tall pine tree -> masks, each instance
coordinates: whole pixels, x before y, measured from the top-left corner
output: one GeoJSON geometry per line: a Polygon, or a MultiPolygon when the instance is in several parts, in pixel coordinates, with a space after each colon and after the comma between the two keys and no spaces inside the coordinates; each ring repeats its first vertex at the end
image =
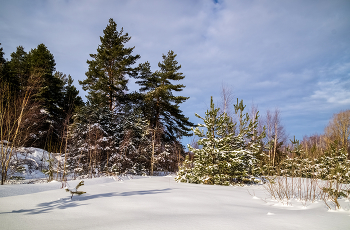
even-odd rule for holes
{"type": "MultiPolygon", "coordinates": [[[[101,44],[98,46],[96,54],[90,54],[93,60],[88,60],[89,68],[86,74],[86,79],[79,82],[88,93],[88,103],[75,117],[75,122],[73,126],[74,134],[75,138],[80,140],[77,144],[78,148],[83,149],[86,153],[87,159],[96,159],[91,152],[97,154],[100,158],[100,165],[101,171],[111,171],[124,173],[128,165],[132,165],[129,161],[131,158],[125,149],[132,144],[126,144],[128,138],[132,139],[136,135],[134,131],[132,137],[130,133],[133,128],[128,125],[130,118],[134,117],[136,109],[132,107],[133,105],[131,98],[138,99],[138,95],[133,94],[132,97],[126,94],[129,77],[135,76],[137,69],[131,66],[140,58],[140,55],[132,55],[134,47],[128,48],[124,46],[131,38],[128,34],[123,32],[123,28],[118,32],[117,25],[112,18],[109,23],[103,32],[105,34],[100,37],[101,44]],[[99,134],[93,138],[89,137],[95,133],[99,134]],[[95,146],[99,146],[99,152],[95,150],[95,146]]],[[[92,169],[91,165],[86,168],[92,169]]]]}
{"type": "Polygon", "coordinates": [[[128,48],[124,46],[131,38],[127,33],[123,34],[123,27],[119,32],[117,29],[117,25],[113,19],[109,19],[109,23],[103,32],[105,35],[100,37],[101,44],[97,47],[97,54],[90,54],[92,60],[88,60],[89,69],[86,73],[87,78],[83,81],[79,81],[84,90],[88,90],[89,94],[88,98],[92,103],[96,103],[102,106],[108,105],[109,109],[113,110],[125,100],[125,91],[128,91],[127,84],[128,82],[127,75],[132,76],[135,74],[135,70],[132,66],[141,55],[131,55],[135,47],[128,48]]]}
{"type": "Polygon", "coordinates": [[[14,62],[12,63],[16,68],[13,69],[22,83],[24,88],[26,87],[30,87],[34,89],[32,98],[40,105],[40,113],[46,115],[45,121],[39,123],[38,132],[39,130],[34,146],[52,150],[53,151],[59,151],[56,149],[52,149],[52,147],[62,145],[63,135],[65,128],[64,124],[68,116],[71,116],[76,106],[82,105],[82,99],[78,96],[78,92],[72,84],[73,80],[70,76],[66,77],[66,75],[60,72],[56,71],[56,64],[53,55],[44,44],[39,44],[36,48],[31,50],[27,56],[21,47],[18,48],[16,53],[13,54],[14,62]],[[26,68],[29,68],[29,77],[27,78],[26,68]]]}
{"type": "Polygon", "coordinates": [[[50,139],[53,145],[58,145],[61,133],[60,127],[64,116],[60,107],[61,103],[60,102],[63,96],[62,89],[64,84],[60,78],[55,75],[55,68],[56,64],[53,55],[44,44],[40,44],[29,52],[28,57],[30,76],[27,84],[34,88],[33,99],[39,103],[42,107],[41,112],[46,114],[47,118],[45,122],[41,123],[41,132],[42,136],[36,141],[36,146],[47,149],[48,139],[50,139]]]}
{"type": "Polygon", "coordinates": [[[160,153],[163,148],[160,147],[168,143],[173,143],[184,136],[191,136],[189,127],[194,126],[183,114],[179,107],[181,103],[185,102],[189,98],[182,96],[176,96],[172,93],[182,91],[185,86],[181,84],[173,84],[174,81],[180,81],[186,77],[179,71],[181,67],[175,59],[176,55],[173,51],[169,51],[167,55],[163,55],[163,61],[158,64],[159,70],[153,73],[152,73],[150,65],[148,62],[139,65],[140,74],[138,77],[140,80],[136,82],[141,86],[140,91],[144,96],[144,116],[148,119],[152,136],[152,145],[151,174],[153,174],[154,161],[156,152],[160,153]]]}
{"type": "Polygon", "coordinates": [[[140,90],[144,95],[145,105],[145,115],[149,121],[152,129],[163,129],[163,136],[164,140],[175,140],[184,136],[191,136],[189,127],[194,126],[194,124],[190,122],[188,118],[183,115],[180,109],[180,104],[186,101],[190,97],[180,96],[176,96],[172,93],[182,91],[185,86],[181,84],[172,84],[176,81],[180,81],[186,77],[179,71],[181,67],[175,59],[177,55],[173,51],[169,51],[167,55],[163,55],[163,61],[157,64],[160,69],[154,73],[151,72],[150,65],[148,62],[139,65],[140,71],[139,81],[135,82],[141,86],[140,90]]]}

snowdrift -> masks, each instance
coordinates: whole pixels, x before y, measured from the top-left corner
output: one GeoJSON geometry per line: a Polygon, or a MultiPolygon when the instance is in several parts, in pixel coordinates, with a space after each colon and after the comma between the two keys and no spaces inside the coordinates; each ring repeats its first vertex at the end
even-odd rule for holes
{"type": "MultiPolygon", "coordinates": [[[[232,187],[176,183],[173,176],[164,177],[139,177],[130,180],[118,181],[111,178],[84,179],[85,185],[79,188],[87,194],[73,197],[63,189],[59,189],[62,183],[56,182],[46,184],[18,185],[6,185],[0,187],[0,221],[2,229],[133,229],[270,229],[349,229],[350,223],[350,212],[345,210],[329,212],[323,203],[313,203],[305,207],[296,201],[290,206],[284,206],[275,201],[270,200],[260,185],[245,187],[232,187]]],[[[75,187],[79,180],[68,182],[71,187],[75,187]]],[[[345,207],[349,210],[349,203],[345,207]]]]}

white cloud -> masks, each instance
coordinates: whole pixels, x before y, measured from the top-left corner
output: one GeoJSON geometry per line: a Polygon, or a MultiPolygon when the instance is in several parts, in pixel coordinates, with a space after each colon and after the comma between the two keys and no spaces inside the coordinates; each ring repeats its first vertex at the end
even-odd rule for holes
{"type": "Polygon", "coordinates": [[[333,104],[350,105],[350,80],[346,81],[334,80],[333,81],[323,82],[319,82],[318,85],[318,90],[314,91],[313,95],[310,97],[313,99],[320,99],[329,103],[333,104]]]}

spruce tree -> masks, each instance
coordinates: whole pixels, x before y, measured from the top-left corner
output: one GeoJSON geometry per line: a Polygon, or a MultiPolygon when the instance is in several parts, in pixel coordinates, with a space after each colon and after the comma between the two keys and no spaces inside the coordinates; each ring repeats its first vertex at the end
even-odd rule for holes
{"type": "Polygon", "coordinates": [[[101,44],[97,47],[97,54],[90,54],[92,60],[88,60],[89,69],[86,73],[87,78],[83,81],[79,81],[84,90],[88,90],[89,94],[88,98],[92,102],[102,105],[109,105],[110,110],[114,110],[125,98],[125,91],[128,91],[127,84],[128,82],[127,75],[132,76],[135,74],[135,70],[132,66],[141,55],[131,55],[135,47],[128,48],[124,46],[131,38],[127,33],[123,34],[123,27],[119,32],[117,29],[117,25],[113,19],[109,19],[109,23],[103,32],[105,34],[100,37],[101,44]]]}
{"type": "Polygon", "coordinates": [[[11,88],[18,96],[30,91],[30,102],[32,115],[28,125],[31,133],[27,139],[26,146],[35,146],[47,149],[47,142],[51,139],[53,145],[57,145],[61,138],[64,127],[64,123],[68,115],[73,113],[76,106],[82,105],[82,100],[78,95],[76,88],[72,85],[73,81],[71,77],[59,72],[55,72],[55,62],[54,57],[44,44],[39,44],[37,48],[33,49],[27,54],[22,46],[18,46],[16,52],[11,53],[11,59],[8,63],[9,75],[9,80],[15,86],[11,88]]]}
{"type": "Polygon", "coordinates": [[[147,165],[145,160],[143,144],[147,141],[146,128],[147,124],[140,112],[136,109],[128,108],[128,116],[116,116],[114,112],[109,110],[108,106],[102,107],[88,102],[86,106],[80,107],[78,113],[73,116],[75,121],[71,126],[73,141],[70,152],[72,157],[70,165],[79,165],[80,173],[89,173],[93,171],[108,173],[124,173],[128,172],[139,173],[143,173],[147,165]],[[89,162],[94,162],[93,166],[89,162]]]}
{"type": "Polygon", "coordinates": [[[117,154],[119,141],[121,138],[122,132],[122,123],[114,113],[114,112],[110,110],[108,106],[101,107],[95,104],[92,104],[88,101],[86,105],[79,108],[77,112],[74,116],[74,122],[70,127],[72,138],[72,143],[70,147],[70,165],[74,165],[74,170],[80,170],[75,172],[81,174],[89,174],[93,177],[93,172],[102,172],[109,163],[111,156],[113,153],[117,154]]]}

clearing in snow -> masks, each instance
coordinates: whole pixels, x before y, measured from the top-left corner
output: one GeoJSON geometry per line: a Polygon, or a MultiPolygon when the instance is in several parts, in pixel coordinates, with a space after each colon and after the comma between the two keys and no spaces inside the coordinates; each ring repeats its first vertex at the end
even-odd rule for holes
{"type": "MultiPolygon", "coordinates": [[[[294,201],[289,206],[285,206],[269,199],[261,185],[242,187],[233,187],[179,183],[174,182],[174,177],[168,176],[164,177],[136,177],[131,180],[117,181],[111,178],[84,179],[85,185],[79,188],[86,193],[79,196],[73,196],[65,191],[60,183],[8,185],[0,186],[0,217],[1,229],[46,229],[114,229],[182,229],[289,229],[350,229],[350,221],[349,202],[342,200],[345,210],[333,211],[328,211],[324,203],[311,203],[304,207],[300,202],[294,201]]],[[[70,187],[75,187],[80,181],[68,181],[70,187]]]]}

